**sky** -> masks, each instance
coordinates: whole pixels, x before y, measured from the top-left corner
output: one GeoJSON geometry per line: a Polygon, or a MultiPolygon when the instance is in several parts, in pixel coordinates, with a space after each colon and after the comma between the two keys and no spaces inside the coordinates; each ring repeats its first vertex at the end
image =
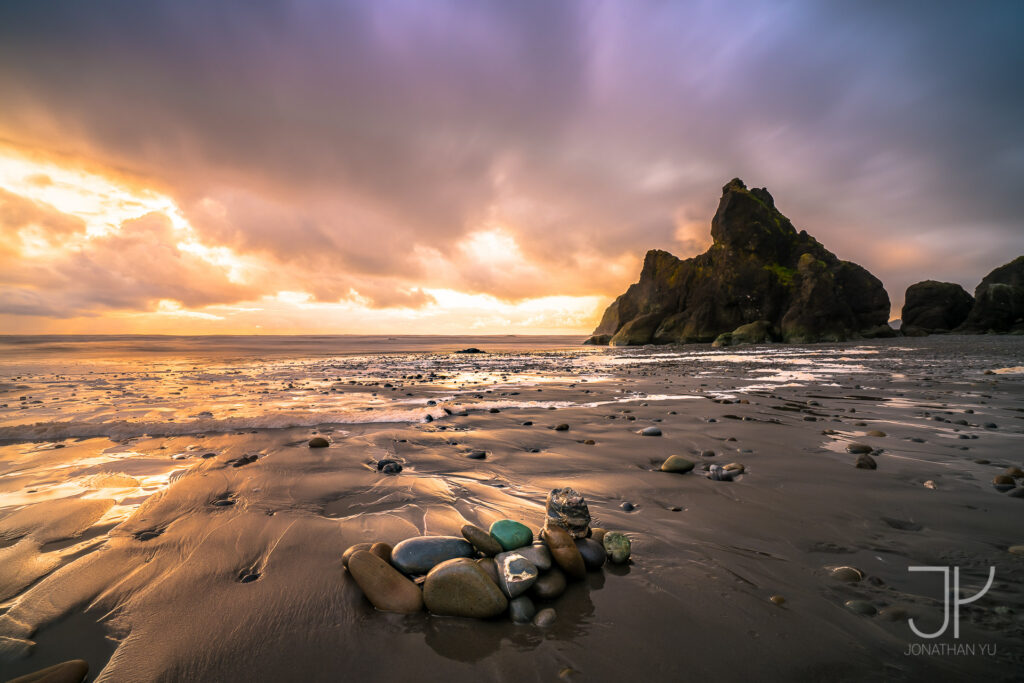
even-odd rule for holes
{"type": "Polygon", "coordinates": [[[478,334],[589,333],[610,301],[638,278],[643,254],[654,247],[688,258],[705,250],[721,187],[734,176],[771,191],[780,210],[841,258],[859,263],[883,280],[898,318],[906,286],[924,279],[958,282],[971,292],[985,274],[1024,252],[1024,89],[1018,85],[1024,68],[1024,2],[764,2],[375,0],[370,2],[325,1],[7,0],[0,4],[0,333],[263,333],[478,334]]]}

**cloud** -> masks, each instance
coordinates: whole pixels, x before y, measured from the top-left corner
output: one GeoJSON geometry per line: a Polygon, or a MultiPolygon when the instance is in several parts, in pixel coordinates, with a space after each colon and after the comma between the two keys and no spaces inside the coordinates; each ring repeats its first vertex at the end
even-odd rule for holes
{"type": "Polygon", "coordinates": [[[548,295],[613,297],[638,276],[635,267],[647,248],[662,248],[686,255],[700,250],[722,184],[734,175],[770,189],[784,212],[842,257],[857,261],[881,277],[898,304],[904,284],[928,277],[959,280],[970,288],[991,268],[1024,251],[1017,196],[1024,171],[1024,92],[1009,87],[1024,67],[1024,50],[1015,32],[1024,11],[1019,3],[933,3],[927,13],[888,2],[840,8],[827,3],[455,2],[110,2],[102,7],[68,0],[49,4],[7,3],[0,6],[0,137],[41,150],[89,160],[170,198],[201,243],[246,259],[259,278],[241,285],[198,257],[158,243],[169,235],[150,220],[60,263],[33,268],[24,286],[66,293],[70,275],[84,278],[96,295],[69,298],[69,308],[145,307],[167,297],[197,307],[286,289],[310,293],[316,302],[361,301],[370,308],[434,306],[428,290],[452,289],[513,302],[548,295]],[[890,258],[900,244],[913,244],[920,258],[890,258]],[[505,236],[492,252],[473,247],[497,233],[505,236]]]}
{"type": "Polygon", "coordinates": [[[13,234],[28,229],[37,229],[49,238],[85,231],[85,224],[82,219],[59,211],[52,206],[26,198],[0,188],[0,229],[6,242],[13,238],[13,234]]]}

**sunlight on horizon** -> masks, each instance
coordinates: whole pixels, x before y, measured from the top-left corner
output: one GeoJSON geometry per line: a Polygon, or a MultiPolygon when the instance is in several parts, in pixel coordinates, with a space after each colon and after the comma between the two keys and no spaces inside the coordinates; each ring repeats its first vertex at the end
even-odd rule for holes
{"type": "MultiPolygon", "coordinates": [[[[373,300],[355,288],[336,302],[317,300],[314,284],[278,276],[272,254],[240,253],[228,245],[214,243],[200,236],[173,198],[131,182],[31,154],[12,147],[0,146],[0,189],[17,203],[10,224],[0,223],[11,263],[33,259],[51,262],[81,259],[86,254],[102,260],[110,250],[117,257],[125,252],[119,240],[138,242],[138,258],[152,259],[154,271],[176,259],[190,267],[184,282],[170,282],[166,290],[200,286],[199,277],[211,280],[205,297],[215,298],[217,286],[237,285],[248,297],[229,296],[205,305],[190,305],[182,298],[154,292],[141,307],[107,306],[79,315],[56,316],[0,314],[3,330],[10,333],[133,333],[156,332],[195,333],[449,333],[586,333],[594,326],[606,300],[600,296],[541,296],[510,301],[492,295],[439,287],[417,287],[399,294],[425,296],[425,306],[375,306],[373,300]],[[155,219],[166,221],[169,232],[148,225],[155,219]]],[[[469,232],[457,245],[460,255],[525,277],[542,278],[545,274],[525,258],[513,234],[494,224],[469,232]]],[[[202,200],[204,211],[224,211],[216,201],[202,200]]],[[[435,253],[442,268],[449,255],[435,253]]],[[[147,271],[147,263],[134,264],[147,271]]]]}

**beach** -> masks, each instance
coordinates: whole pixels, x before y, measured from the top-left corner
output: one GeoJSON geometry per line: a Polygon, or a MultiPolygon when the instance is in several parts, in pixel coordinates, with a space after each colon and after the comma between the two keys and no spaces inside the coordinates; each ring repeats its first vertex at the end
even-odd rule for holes
{"type": "Polygon", "coordinates": [[[1024,337],[987,335],[881,339],[815,345],[582,347],[582,337],[347,338],[1,338],[0,351],[0,680],[71,659],[87,660],[91,678],[101,681],[384,680],[614,681],[623,680],[1018,680],[1024,667],[1023,498],[993,487],[993,478],[1024,461],[1024,337]],[[342,566],[342,553],[352,544],[460,533],[461,526],[513,519],[539,531],[549,490],[568,486],[584,494],[596,526],[626,533],[632,544],[631,561],[589,573],[551,604],[558,616],[550,626],[377,611],[342,566]],[[908,570],[915,566],[958,568],[962,597],[980,591],[994,566],[994,584],[979,600],[959,606],[959,632],[924,640],[911,630],[908,617],[925,633],[942,627],[945,598],[939,574],[908,570]],[[696,464],[686,475],[659,471],[672,454],[696,464]],[[737,463],[743,470],[730,481],[712,480],[706,469],[737,463]],[[833,569],[856,568],[859,580],[839,580],[833,569]],[[402,465],[394,475],[378,468],[386,458],[402,465]],[[327,448],[309,448],[313,437],[326,438],[327,448]],[[877,469],[854,466],[866,454],[877,469]]]}

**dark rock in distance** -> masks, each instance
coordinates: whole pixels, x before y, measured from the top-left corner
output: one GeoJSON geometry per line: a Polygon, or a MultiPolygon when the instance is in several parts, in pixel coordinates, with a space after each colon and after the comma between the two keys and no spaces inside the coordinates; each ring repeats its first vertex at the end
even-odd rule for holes
{"type": "Polygon", "coordinates": [[[615,346],[698,342],[711,342],[724,333],[769,337],[792,343],[844,340],[861,336],[861,331],[878,330],[889,321],[890,300],[879,280],[859,265],[839,259],[803,230],[799,232],[776,208],[768,190],[748,187],[736,178],[726,185],[711,227],[713,244],[706,253],[684,261],[660,249],[648,251],[639,280],[609,306],[589,342],[594,344],[611,335],[608,343],[615,346]]]}
{"type": "Polygon", "coordinates": [[[713,342],[712,346],[717,347],[747,344],[760,344],[773,341],[775,337],[771,321],[765,320],[760,320],[740,326],[731,332],[721,334],[713,342]]]}
{"type": "Polygon", "coordinates": [[[462,349],[454,352],[460,354],[482,354],[487,352],[475,347],[469,347],[464,349],[462,349]]]}
{"type": "Polygon", "coordinates": [[[919,331],[927,333],[947,332],[960,326],[966,320],[975,300],[958,284],[927,280],[912,285],[906,290],[905,301],[901,316],[903,332],[909,336],[917,336],[919,331]]]}
{"type": "Polygon", "coordinates": [[[321,437],[314,437],[309,440],[308,445],[311,448],[325,448],[329,446],[329,442],[325,438],[321,437]]]}
{"type": "Polygon", "coordinates": [[[997,333],[1024,332],[1024,256],[1020,256],[1012,261],[990,272],[981,282],[975,290],[975,301],[970,313],[958,332],[979,333],[993,332],[997,333]]]}
{"type": "Polygon", "coordinates": [[[608,345],[614,335],[608,334],[596,334],[583,341],[584,345],[598,345],[603,346],[608,345]]]}

